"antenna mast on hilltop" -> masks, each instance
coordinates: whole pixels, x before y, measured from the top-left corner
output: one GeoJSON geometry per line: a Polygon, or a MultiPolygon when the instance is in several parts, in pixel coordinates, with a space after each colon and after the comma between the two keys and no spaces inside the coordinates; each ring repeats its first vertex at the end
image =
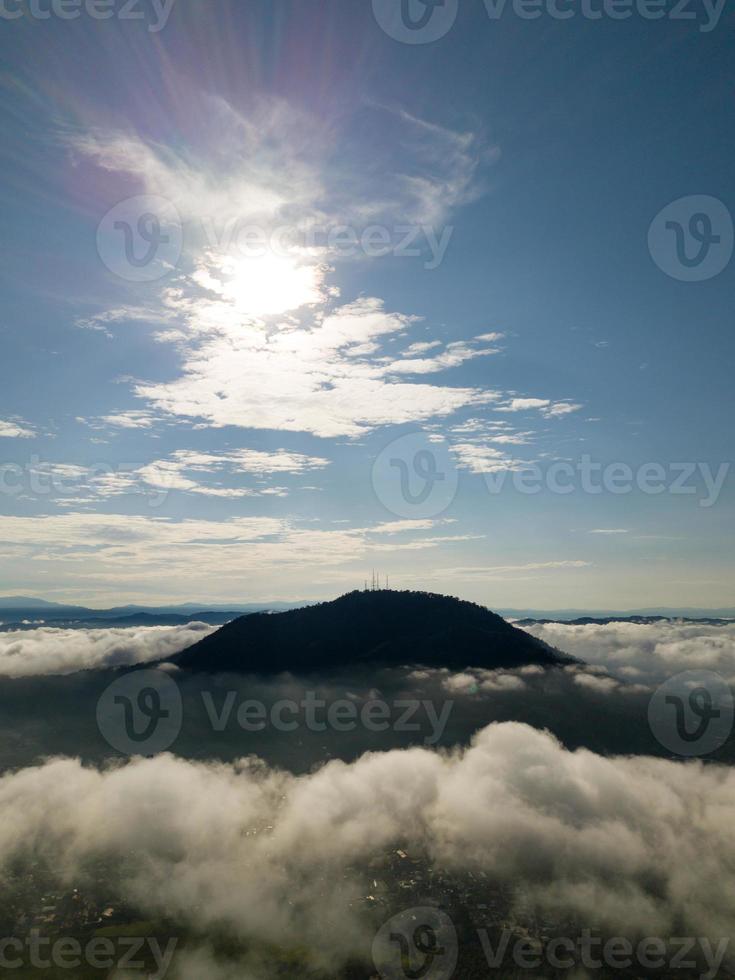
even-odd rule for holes
{"type": "MultiPolygon", "coordinates": [[[[368,580],[364,579],[364,591],[381,591],[380,578],[380,573],[372,569],[370,584],[368,588],[368,580]]],[[[388,576],[386,573],[384,584],[382,588],[386,591],[389,587],[389,581],[388,576]]]]}

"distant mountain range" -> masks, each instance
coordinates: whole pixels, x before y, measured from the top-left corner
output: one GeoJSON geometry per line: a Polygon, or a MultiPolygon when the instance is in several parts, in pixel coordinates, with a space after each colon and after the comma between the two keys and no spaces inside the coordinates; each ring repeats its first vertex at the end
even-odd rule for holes
{"type": "Polygon", "coordinates": [[[720,626],[731,625],[733,621],[733,617],[699,616],[695,617],[683,616],[662,616],[644,615],[597,617],[583,616],[575,619],[541,618],[514,619],[514,624],[521,627],[555,623],[567,626],[594,625],[608,625],[612,623],[632,623],[642,625],[652,625],[658,623],[678,623],[720,626]]]}
{"type": "Polygon", "coordinates": [[[609,621],[632,620],[644,618],[669,619],[735,619],[735,607],[652,607],[647,608],[623,610],[599,609],[579,609],[575,608],[551,610],[535,609],[518,609],[504,608],[498,610],[499,614],[514,620],[525,620],[557,622],[587,619],[605,620],[609,621]]]}
{"type": "Polygon", "coordinates": [[[574,661],[540,640],[515,627],[482,606],[443,595],[405,591],[377,590],[351,592],[333,601],[279,613],[255,613],[235,619],[191,647],[170,658],[170,662],[186,670],[209,672],[300,673],[364,664],[391,666],[411,664],[462,669],[466,667],[511,668],[529,665],[555,666],[574,661]]]}
{"type": "MultiPolygon", "coordinates": [[[[130,604],[102,609],[56,602],[37,597],[17,596],[0,597],[0,615],[7,611],[42,612],[59,617],[109,618],[141,613],[156,615],[164,614],[185,615],[197,611],[246,613],[265,610],[283,611],[316,604],[312,601],[303,600],[291,602],[275,601],[269,602],[241,602],[219,603],[205,601],[155,605],[130,604]]],[[[642,617],[707,619],[714,618],[735,619],[735,606],[729,607],[657,607],[617,610],[606,608],[583,609],[579,608],[550,609],[530,608],[497,608],[497,613],[505,618],[534,620],[567,621],[588,618],[614,620],[642,617]]]]}
{"type": "Polygon", "coordinates": [[[215,625],[220,625],[243,614],[267,609],[282,610],[293,608],[304,603],[275,602],[271,604],[257,603],[232,604],[194,603],[154,606],[130,605],[101,609],[63,604],[32,597],[14,596],[0,598],[0,631],[33,628],[41,624],[52,627],[77,628],[94,628],[127,627],[154,625],[181,625],[195,620],[215,625]]]}
{"type": "MultiPolygon", "coordinates": [[[[196,620],[219,626],[247,614],[258,612],[280,612],[306,608],[317,604],[308,602],[230,603],[189,602],[177,604],[150,606],[131,604],[103,609],[98,609],[55,602],[36,597],[10,596],[0,598],[0,631],[34,628],[41,624],[61,628],[104,628],[155,625],[180,625],[196,620]]],[[[496,614],[521,626],[535,623],[565,622],[576,625],[620,621],[644,623],[672,619],[722,625],[735,618],[735,608],[661,608],[620,611],[567,609],[559,610],[517,609],[500,608],[496,614]]]]}
{"type": "Polygon", "coordinates": [[[0,611],[21,609],[57,613],[81,612],[91,616],[123,615],[137,612],[160,613],[183,613],[194,610],[225,611],[237,611],[246,612],[267,609],[289,609],[304,605],[305,601],[291,602],[230,603],[194,602],[149,606],[137,604],[131,604],[103,609],[96,609],[79,605],[60,603],[33,597],[12,596],[8,597],[0,597],[0,611]]]}

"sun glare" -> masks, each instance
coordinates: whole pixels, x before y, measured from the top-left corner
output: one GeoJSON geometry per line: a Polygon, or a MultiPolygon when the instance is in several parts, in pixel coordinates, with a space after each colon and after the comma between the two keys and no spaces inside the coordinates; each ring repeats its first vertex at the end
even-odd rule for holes
{"type": "Polygon", "coordinates": [[[297,258],[270,254],[256,257],[228,256],[220,265],[220,291],[223,298],[232,303],[238,312],[255,315],[278,315],[322,300],[321,286],[323,274],[319,266],[300,263],[297,258]]]}

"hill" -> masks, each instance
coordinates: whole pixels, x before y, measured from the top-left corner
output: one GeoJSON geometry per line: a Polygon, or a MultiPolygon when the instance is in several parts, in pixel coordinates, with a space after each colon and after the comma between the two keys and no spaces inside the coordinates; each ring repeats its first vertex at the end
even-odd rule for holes
{"type": "Polygon", "coordinates": [[[509,668],[532,664],[552,667],[572,660],[480,605],[441,595],[419,592],[380,590],[352,592],[330,602],[278,613],[254,613],[234,620],[170,660],[180,667],[194,671],[276,673],[285,671],[307,672],[360,664],[392,665],[417,664],[462,669],[466,667],[509,668]]]}
{"type": "Polygon", "coordinates": [[[0,597],[0,609],[56,609],[61,608],[60,604],[35,597],[17,596],[10,596],[6,597],[0,597]]]}

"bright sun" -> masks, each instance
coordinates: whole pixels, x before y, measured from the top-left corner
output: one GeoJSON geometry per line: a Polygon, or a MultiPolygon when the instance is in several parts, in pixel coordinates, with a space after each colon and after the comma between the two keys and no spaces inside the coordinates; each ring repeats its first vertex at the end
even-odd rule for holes
{"type": "Polygon", "coordinates": [[[226,256],[218,265],[217,291],[223,299],[232,303],[238,312],[253,315],[278,315],[322,300],[321,286],[324,272],[318,265],[300,263],[297,258],[269,253],[259,257],[226,256]]]}

